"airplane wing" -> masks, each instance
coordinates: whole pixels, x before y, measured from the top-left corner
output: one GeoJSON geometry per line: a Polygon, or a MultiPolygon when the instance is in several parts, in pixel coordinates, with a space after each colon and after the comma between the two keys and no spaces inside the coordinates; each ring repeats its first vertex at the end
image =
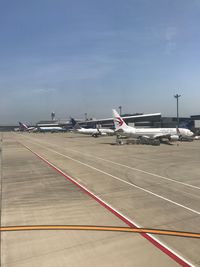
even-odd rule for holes
{"type": "Polygon", "coordinates": [[[164,138],[168,138],[172,135],[170,134],[163,134],[162,133],[154,135],[153,139],[154,138],[155,139],[164,138]]]}
{"type": "Polygon", "coordinates": [[[142,138],[149,139],[151,138],[148,136],[143,135],[142,138]]]}
{"type": "Polygon", "coordinates": [[[28,127],[28,130],[33,131],[31,130],[35,130],[36,127],[28,127]]]}

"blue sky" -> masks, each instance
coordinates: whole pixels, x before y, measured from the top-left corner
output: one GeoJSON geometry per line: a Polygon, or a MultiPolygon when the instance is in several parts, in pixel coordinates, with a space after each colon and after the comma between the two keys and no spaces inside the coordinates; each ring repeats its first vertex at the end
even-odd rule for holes
{"type": "Polygon", "coordinates": [[[87,111],[88,117],[102,118],[111,116],[111,109],[120,105],[125,113],[142,112],[146,113],[161,112],[163,116],[176,116],[176,103],[173,95],[177,93],[181,94],[180,105],[180,115],[187,116],[200,113],[199,103],[200,97],[200,48],[200,1],[196,0],[91,0],[37,0],[33,1],[21,0],[2,0],[0,6],[0,34],[1,38],[0,47],[0,124],[16,123],[20,120],[31,123],[50,118],[50,112],[55,111],[57,118],[67,119],[71,116],[82,118],[87,111]]]}

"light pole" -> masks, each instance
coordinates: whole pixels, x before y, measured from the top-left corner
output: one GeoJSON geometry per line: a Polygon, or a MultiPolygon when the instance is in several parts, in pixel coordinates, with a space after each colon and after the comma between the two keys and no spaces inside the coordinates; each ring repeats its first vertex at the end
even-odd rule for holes
{"type": "Polygon", "coordinates": [[[177,102],[177,128],[179,128],[179,97],[180,97],[182,96],[177,94],[173,96],[176,98],[177,102]]]}
{"type": "Polygon", "coordinates": [[[120,106],[118,107],[120,112],[120,117],[122,114],[122,106],[120,106]]]}

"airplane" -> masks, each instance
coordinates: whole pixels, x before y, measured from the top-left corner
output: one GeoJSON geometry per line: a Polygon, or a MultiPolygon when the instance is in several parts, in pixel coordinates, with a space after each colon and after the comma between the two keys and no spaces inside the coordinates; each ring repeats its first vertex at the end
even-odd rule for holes
{"type": "Polygon", "coordinates": [[[113,111],[113,116],[115,128],[115,132],[118,134],[121,134],[128,137],[132,137],[145,140],[156,140],[160,143],[163,139],[167,139],[170,141],[177,141],[182,139],[183,138],[192,138],[193,134],[193,132],[188,129],[182,128],[138,128],[132,127],[127,125],[114,108],[113,111]]]}
{"type": "Polygon", "coordinates": [[[50,133],[59,132],[63,132],[67,130],[63,128],[58,126],[51,126],[47,127],[49,126],[43,127],[45,126],[41,126],[37,128],[38,130],[38,132],[52,132],[50,133]]]}
{"type": "Polygon", "coordinates": [[[16,128],[13,130],[18,131],[29,132],[33,131],[37,131],[37,128],[35,127],[28,127],[25,123],[19,122],[19,128],[16,128]]]}
{"type": "Polygon", "coordinates": [[[71,117],[71,122],[73,127],[76,132],[83,134],[90,135],[94,137],[109,135],[113,135],[115,134],[114,130],[106,128],[83,128],[72,118],[71,117]]]}
{"type": "Polygon", "coordinates": [[[57,132],[61,132],[65,131],[65,129],[61,127],[57,126],[49,126],[49,127],[47,126],[43,127],[45,126],[33,127],[28,127],[25,123],[19,122],[19,128],[16,128],[15,131],[32,132],[52,132],[50,133],[57,132]]]}

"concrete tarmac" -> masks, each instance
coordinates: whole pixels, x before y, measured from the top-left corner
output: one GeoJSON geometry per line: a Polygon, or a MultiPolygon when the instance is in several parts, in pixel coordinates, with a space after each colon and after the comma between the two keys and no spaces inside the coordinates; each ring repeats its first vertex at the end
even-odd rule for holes
{"type": "MultiPolygon", "coordinates": [[[[1,165],[2,174],[1,179],[1,226],[40,225],[79,225],[120,226],[127,227],[126,223],[82,190],[65,178],[34,154],[36,153],[71,177],[126,217],[141,227],[193,232],[200,232],[200,141],[176,143],[172,145],[151,146],[145,145],[114,145],[115,137],[105,137],[95,138],[71,133],[53,134],[3,133],[1,165]]],[[[170,249],[180,260],[175,260],[166,253],[139,234],[126,233],[87,231],[68,231],[53,230],[49,231],[37,231],[1,232],[1,266],[120,266],[191,266],[200,266],[200,258],[199,253],[200,243],[199,239],[164,236],[155,236],[159,241],[170,249]],[[186,262],[187,265],[182,265],[181,261],[186,262]]]]}

